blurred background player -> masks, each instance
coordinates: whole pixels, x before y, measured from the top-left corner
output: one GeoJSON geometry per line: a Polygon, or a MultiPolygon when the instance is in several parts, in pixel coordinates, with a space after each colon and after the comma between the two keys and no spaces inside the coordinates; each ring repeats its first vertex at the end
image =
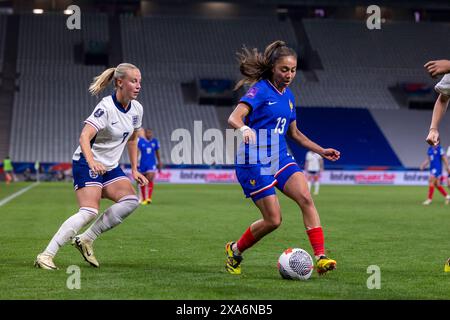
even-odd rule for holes
{"type": "Polygon", "coordinates": [[[3,161],[3,172],[4,170],[6,184],[9,184],[14,181],[14,171],[13,167],[12,162],[9,156],[6,156],[4,160],[3,161]]]}
{"type": "MultiPolygon", "coordinates": [[[[444,74],[444,76],[438,84],[436,84],[435,89],[439,94],[434,106],[433,111],[431,123],[428,135],[426,140],[431,146],[438,145],[440,140],[439,131],[439,125],[447,110],[449,102],[450,96],[450,60],[438,60],[434,61],[430,61],[425,64],[425,67],[431,76],[433,77],[444,74]]],[[[444,265],[444,272],[450,272],[450,258],[448,258],[444,265]]]]}
{"type": "Polygon", "coordinates": [[[94,255],[93,242],[101,234],[118,225],[138,207],[139,200],[131,183],[119,165],[120,158],[126,145],[129,155],[133,178],[141,184],[148,183],[147,179],[137,171],[137,131],[142,126],[143,108],[141,104],[135,100],[140,92],[141,84],[141,74],[138,68],[131,64],[123,63],[114,68],[109,68],[95,78],[89,89],[93,95],[97,95],[113,82],[115,89],[113,94],[105,97],[99,102],[92,113],[86,120],[79,139],[80,144],[74,153],[72,166],[75,191],[79,206],[79,211],[67,219],[61,226],[44,251],[37,256],[35,266],[45,269],[52,270],[58,269],[52,260],[60,248],[71,239],[73,245],[79,250],[83,257],[91,266],[100,267],[94,255]],[[115,202],[102,215],[97,218],[101,198],[106,198],[115,202]],[[95,222],[82,234],[76,235],[80,230],[96,218],[95,222]]]}
{"type": "Polygon", "coordinates": [[[423,202],[423,205],[431,205],[435,186],[441,194],[445,197],[445,204],[449,204],[450,200],[450,197],[442,186],[441,184],[442,178],[442,162],[444,162],[446,170],[449,170],[448,166],[448,162],[443,149],[438,143],[437,145],[429,146],[427,153],[427,159],[421,164],[420,169],[423,170],[429,165],[430,170],[428,198],[423,202]]]}
{"type": "Polygon", "coordinates": [[[240,70],[244,78],[237,83],[235,90],[246,84],[253,85],[240,100],[237,106],[227,120],[230,125],[241,132],[245,144],[240,146],[236,160],[236,175],[246,196],[251,198],[262,214],[262,219],[254,221],[237,242],[228,242],[225,247],[227,260],[225,269],[231,274],[241,274],[242,253],[278,227],[282,223],[281,210],[274,186],[299,205],[303,216],[304,225],[316,258],[316,270],[320,275],[336,268],[336,261],[325,256],[324,237],[319,216],[309,191],[306,178],[292,156],[288,155],[285,137],[286,133],[298,144],[319,154],[329,160],[339,160],[340,153],[332,148],[325,149],[310,140],[297,129],[294,95],[288,87],[294,79],[297,71],[297,54],[282,41],[275,41],[266,47],[263,53],[245,48],[239,55],[240,70]],[[265,170],[268,159],[271,167],[275,162],[276,166],[274,171],[265,170]],[[265,150],[261,155],[259,149],[265,150]],[[253,154],[256,148],[258,155],[253,154]],[[270,142],[265,138],[270,136],[270,142]]]}
{"type": "Polygon", "coordinates": [[[318,154],[311,151],[307,151],[305,159],[305,169],[307,174],[308,184],[309,191],[311,191],[312,184],[314,184],[314,195],[319,195],[321,173],[322,173],[324,169],[324,165],[323,158],[318,154]]]}
{"type": "Polygon", "coordinates": [[[159,174],[161,172],[162,164],[160,156],[160,150],[159,141],[153,137],[153,131],[150,129],[145,129],[144,133],[139,137],[138,142],[138,148],[140,156],[139,172],[145,176],[149,182],[147,185],[140,185],[141,200],[141,204],[145,205],[152,203],[152,195],[154,187],[154,182],[155,172],[157,168],[159,174]]]}

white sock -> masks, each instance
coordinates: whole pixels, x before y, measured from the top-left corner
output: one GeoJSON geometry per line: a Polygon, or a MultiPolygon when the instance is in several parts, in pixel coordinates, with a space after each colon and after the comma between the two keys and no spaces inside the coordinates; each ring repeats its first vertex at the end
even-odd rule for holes
{"type": "Polygon", "coordinates": [[[61,246],[62,246],[74,237],[80,229],[81,229],[96,217],[98,210],[93,208],[87,207],[81,207],[78,212],[70,217],[64,222],[56,233],[51,240],[44,252],[54,257],[61,246]]]}
{"type": "Polygon", "coordinates": [[[320,185],[319,182],[315,182],[314,185],[315,189],[314,193],[316,194],[320,193],[319,192],[320,185]]]}
{"type": "Polygon", "coordinates": [[[80,235],[83,240],[90,241],[94,241],[100,234],[105,232],[111,229],[119,224],[130,214],[139,206],[139,200],[137,196],[129,195],[122,198],[116,203],[110,207],[100,216],[96,220],[84,233],[80,235]]]}

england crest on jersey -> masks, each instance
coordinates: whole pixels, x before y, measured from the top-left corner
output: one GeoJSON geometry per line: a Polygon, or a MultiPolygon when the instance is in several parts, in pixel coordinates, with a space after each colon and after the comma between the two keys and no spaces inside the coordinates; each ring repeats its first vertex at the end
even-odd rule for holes
{"type": "Polygon", "coordinates": [[[89,170],[89,175],[92,179],[96,179],[98,176],[98,174],[91,170],[89,170]]]}
{"type": "Polygon", "coordinates": [[[96,110],[94,114],[94,117],[98,118],[99,117],[100,117],[104,114],[104,110],[100,108],[96,110]]]}

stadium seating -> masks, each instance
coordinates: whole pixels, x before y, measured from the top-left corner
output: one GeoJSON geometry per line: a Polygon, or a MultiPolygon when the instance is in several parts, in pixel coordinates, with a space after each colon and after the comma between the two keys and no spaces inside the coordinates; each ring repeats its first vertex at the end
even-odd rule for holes
{"type": "MultiPolygon", "coordinates": [[[[3,55],[5,46],[6,28],[6,24],[7,16],[3,14],[0,14],[0,72],[2,71],[3,63],[3,55]]],[[[0,81],[1,81],[1,77],[0,76],[0,81]]],[[[0,83],[1,86],[1,82],[0,83]]]]}
{"type": "MultiPolygon", "coordinates": [[[[368,109],[316,107],[317,108],[297,108],[297,120],[299,129],[307,136],[324,147],[329,147],[334,148],[340,151],[342,155],[339,161],[335,163],[327,162],[326,168],[364,167],[371,166],[395,167],[400,168],[402,165],[383,133],[379,128],[368,109]]],[[[302,148],[288,140],[289,145],[297,162],[304,164],[305,155],[307,150],[302,148]]]]}
{"type": "MultiPolygon", "coordinates": [[[[194,17],[168,16],[136,17],[122,14],[120,21],[122,59],[140,66],[143,78],[142,89],[139,99],[144,106],[144,126],[153,128],[161,143],[161,155],[164,163],[171,163],[170,151],[176,143],[171,141],[171,133],[179,127],[192,131],[195,120],[202,120],[203,132],[210,128],[222,128],[226,126],[212,105],[203,105],[184,99],[181,84],[194,82],[197,78],[223,78],[236,80],[240,77],[234,53],[244,45],[261,48],[276,39],[283,39],[296,49],[300,49],[293,23],[289,19],[279,20],[275,17],[212,19],[194,17]]],[[[430,79],[422,67],[425,61],[446,56],[445,47],[440,45],[440,40],[450,34],[450,26],[442,24],[384,23],[381,30],[369,31],[362,22],[341,21],[326,19],[304,19],[303,25],[312,49],[317,51],[324,69],[312,70],[316,77],[316,81],[306,78],[306,72],[299,70],[295,81],[291,87],[302,110],[318,107],[345,107],[344,112],[351,116],[359,113],[348,113],[349,108],[370,109],[376,119],[371,127],[377,136],[381,131],[392,143],[380,143],[387,148],[387,162],[397,166],[399,158],[405,167],[412,165],[423,154],[410,148],[398,148],[403,143],[396,140],[388,120],[392,111],[399,111],[401,107],[388,88],[403,82],[419,82],[432,86],[436,80],[430,79]],[[392,147],[397,154],[390,157],[392,147]]],[[[99,98],[89,96],[87,89],[93,77],[103,71],[106,67],[78,64],[75,46],[92,41],[107,42],[112,36],[107,15],[82,14],[81,30],[69,30],[65,27],[66,16],[51,14],[40,16],[21,14],[17,65],[19,90],[15,94],[10,149],[10,155],[17,161],[34,161],[49,162],[68,161],[77,144],[82,122],[90,113],[99,98]]],[[[4,45],[3,27],[7,17],[0,15],[0,53],[4,45]]],[[[410,128],[420,124],[414,116],[410,128]]],[[[122,160],[127,161],[127,155],[122,160]]]]}

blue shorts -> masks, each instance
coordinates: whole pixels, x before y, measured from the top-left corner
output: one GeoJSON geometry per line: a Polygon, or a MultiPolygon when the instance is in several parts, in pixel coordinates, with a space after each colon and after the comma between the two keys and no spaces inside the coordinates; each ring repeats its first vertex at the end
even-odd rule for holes
{"type": "Polygon", "coordinates": [[[93,172],[89,167],[84,157],[82,155],[78,161],[72,160],[72,168],[74,184],[74,189],[76,190],[85,187],[89,187],[94,186],[102,188],[115,182],[122,179],[129,179],[119,166],[109,171],[102,175],[99,175],[93,172]]]}
{"type": "Polygon", "coordinates": [[[146,172],[151,172],[156,171],[156,164],[149,164],[143,163],[139,165],[138,171],[143,174],[148,173],[146,172]]]}
{"type": "Polygon", "coordinates": [[[442,169],[434,168],[433,167],[430,171],[430,174],[435,177],[438,178],[442,176],[442,169]]]}
{"type": "Polygon", "coordinates": [[[283,191],[286,183],[291,176],[296,172],[302,172],[292,156],[288,155],[281,159],[277,170],[273,175],[267,174],[263,174],[263,166],[259,165],[244,165],[236,166],[236,175],[246,197],[251,197],[253,201],[256,201],[267,196],[275,194],[275,185],[279,190],[283,191]]]}

